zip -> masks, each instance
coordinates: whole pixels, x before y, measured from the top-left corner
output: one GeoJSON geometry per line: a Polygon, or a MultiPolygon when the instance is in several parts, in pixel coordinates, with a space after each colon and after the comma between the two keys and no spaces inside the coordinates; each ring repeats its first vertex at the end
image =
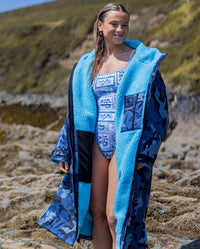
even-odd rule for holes
{"type": "Polygon", "coordinates": [[[136,107],[138,98],[138,93],[137,93],[135,102],[133,110],[133,115],[132,126],[132,130],[134,130],[134,126],[135,114],[136,107]]]}
{"type": "Polygon", "coordinates": [[[78,200],[78,196],[76,196],[75,195],[76,192],[75,191],[76,178],[75,171],[75,136],[74,130],[75,131],[74,123],[73,110],[73,94],[72,87],[73,75],[77,62],[73,67],[69,83],[68,97],[68,101],[69,119],[69,139],[70,137],[69,142],[71,154],[71,161],[70,165],[72,166],[74,165],[73,171],[72,184],[73,191],[74,195],[74,206],[76,215],[76,231],[75,240],[77,239],[78,235],[78,213],[76,205],[76,197],[77,197],[78,200]]]}

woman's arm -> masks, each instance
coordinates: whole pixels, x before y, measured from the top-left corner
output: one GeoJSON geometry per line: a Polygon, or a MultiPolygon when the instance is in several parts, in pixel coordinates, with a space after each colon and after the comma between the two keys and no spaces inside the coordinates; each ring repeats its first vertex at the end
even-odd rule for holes
{"type": "Polygon", "coordinates": [[[165,134],[168,124],[169,120],[168,115],[168,107],[167,102],[166,89],[163,80],[159,71],[158,71],[154,80],[151,88],[149,92],[150,98],[146,108],[146,113],[144,123],[144,127],[142,135],[140,141],[138,152],[138,163],[148,167],[152,167],[156,159],[158,151],[160,147],[161,143],[164,138],[165,134]]]}

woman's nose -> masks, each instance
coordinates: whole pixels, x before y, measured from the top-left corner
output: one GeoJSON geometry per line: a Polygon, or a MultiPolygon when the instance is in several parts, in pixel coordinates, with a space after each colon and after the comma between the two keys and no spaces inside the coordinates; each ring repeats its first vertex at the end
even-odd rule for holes
{"type": "Polygon", "coordinates": [[[122,27],[123,26],[119,25],[118,24],[117,29],[118,32],[123,31],[122,27]]]}

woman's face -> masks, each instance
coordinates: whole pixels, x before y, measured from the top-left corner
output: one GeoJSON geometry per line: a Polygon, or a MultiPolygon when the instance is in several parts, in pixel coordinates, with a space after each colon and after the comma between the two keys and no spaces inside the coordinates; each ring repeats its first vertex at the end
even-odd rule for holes
{"type": "Polygon", "coordinates": [[[127,14],[127,13],[120,11],[111,11],[107,12],[102,23],[100,20],[98,23],[99,31],[102,31],[104,37],[105,43],[109,43],[115,45],[117,45],[122,44],[127,37],[129,29],[129,17],[127,14]]]}

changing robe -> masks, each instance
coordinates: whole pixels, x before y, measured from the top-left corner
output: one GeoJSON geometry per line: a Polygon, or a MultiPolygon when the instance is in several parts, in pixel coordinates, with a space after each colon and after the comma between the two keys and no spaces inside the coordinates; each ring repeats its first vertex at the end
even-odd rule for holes
{"type": "MultiPolygon", "coordinates": [[[[164,137],[168,122],[167,100],[166,97],[165,87],[158,69],[160,62],[166,56],[157,49],[153,48],[148,48],[138,41],[125,41],[125,44],[136,49],[134,56],[128,65],[125,73],[117,91],[116,102],[116,158],[118,182],[115,195],[114,214],[117,221],[116,228],[116,249],[123,249],[127,248],[142,249],[147,248],[147,239],[145,226],[144,222],[149,200],[152,172],[152,167],[157,155],[161,142],[164,137]],[[139,170],[136,169],[137,163],[141,163],[146,166],[139,170]]],[[[55,198],[53,202],[45,212],[40,219],[39,224],[56,235],[70,245],[73,245],[78,238],[92,239],[92,216],[89,208],[90,198],[92,167],[92,147],[97,117],[97,109],[96,102],[91,85],[91,67],[94,56],[94,50],[81,58],[73,70],[70,81],[69,90],[69,110],[66,121],[60,133],[58,141],[52,154],[52,160],[56,162],[63,161],[70,162],[70,174],[66,174],[58,190],[55,198]]]]}

